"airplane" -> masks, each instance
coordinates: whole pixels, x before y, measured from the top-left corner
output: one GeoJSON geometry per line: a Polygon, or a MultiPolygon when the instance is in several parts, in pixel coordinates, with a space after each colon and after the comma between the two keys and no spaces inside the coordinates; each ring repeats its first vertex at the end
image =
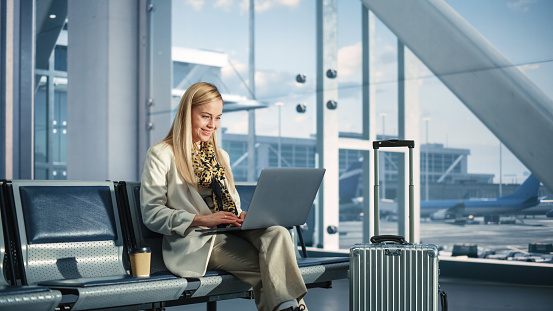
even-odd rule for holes
{"type": "MultiPolygon", "coordinates": [[[[420,218],[428,218],[432,220],[452,220],[456,223],[464,223],[469,218],[480,216],[484,216],[484,222],[500,222],[500,215],[517,215],[524,214],[525,210],[537,206],[540,202],[538,195],[538,190],[540,186],[539,180],[535,176],[530,175],[523,184],[512,193],[495,199],[467,199],[466,196],[461,199],[439,200],[421,200],[420,204],[421,210],[420,218]]],[[[344,221],[349,220],[359,220],[363,215],[363,197],[356,197],[360,176],[362,172],[361,162],[354,162],[340,177],[340,186],[339,190],[340,196],[340,220],[344,221]]],[[[391,200],[381,199],[380,210],[380,217],[392,219],[397,216],[397,204],[391,200]]],[[[551,211],[551,217],[553,217],[553,211],[551,211]]]]}
{"type": "Polygon", "coordinates": [[[535,206],[524,209],[519,212],[518,215],[530,216],[539,215],[545,215],[548,217],[553,217],[553,200],[547,199],[545,198],[547,197],[542,197],[538,199],[541,202],[535,206]]]}
{"type": "Polygon", "coordinates": [[[433,220],[441,220],[452,219],[458,222],[462,222],[468,217],[484,216],[484,222],[499,222],[501,215],[510,215],[523,214],[526,209],[531,208],[539,204],[538,191],[540,186],[540,182],[535,176],[531,175],[513,193],[494,199],[481,199],[441,200],[421,201],[421,217],[427,217],[433,220]]]}
{"type": "MultiPolygon", "coordinates": [[[[340,175],[339,180],[339,194],[340,200],[339,204],[340,212],[340,221],[351,221],[360,220],[364,216],[363,207],[363,197],[358,197],[357,195],[359,184],[359,180],[362,173],[362,161],[358,161],[352,163],[345,172],[340,175]]],[[[379,211],[381,217],[392,218],[397,217],[397,204],[392,200],[384,198],[380,200],[379,211]]]]}

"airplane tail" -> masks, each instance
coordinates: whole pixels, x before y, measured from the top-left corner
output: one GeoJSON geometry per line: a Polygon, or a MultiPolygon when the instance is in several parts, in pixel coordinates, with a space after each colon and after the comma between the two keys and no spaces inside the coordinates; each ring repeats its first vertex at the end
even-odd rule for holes
{"type": "Polygon", "coordinates": [[[343,172],[339,178],[339,195],[342,199],[342,197],[347,197],[351,198],[356,196],[360,177],[362,173],[362,161],[352,163],[345,172],[343,172]]]}
{"type": "Polygon", "coordinates": [[[530,175],[513,193],[504,196],[499,199],[516,199],[525,201],[531,199],[536,199],[537,201],[539,186],[540,188],[540,182],[534,175],[530,175]]]}

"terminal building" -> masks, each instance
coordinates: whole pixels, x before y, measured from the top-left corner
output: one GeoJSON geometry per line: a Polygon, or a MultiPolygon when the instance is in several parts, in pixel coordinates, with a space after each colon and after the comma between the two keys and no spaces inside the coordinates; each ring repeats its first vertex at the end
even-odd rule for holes
{"type": "MultiPolygon", "coordinates": [[[[470,150],[458,148],[448,148],[440,144],[422,144],[420,148],[421,152],[421,184],[419,188],[422,194],[425,190],[425,157],[428,156],[431,164],[428,175],[430,185],[439,184],[451,189],[449,193],[445,192],[442,186],[440,191],[433,192],[429,199],[436,199],[457,198],[459,192],[465,191],[466,187],[479,188],[487,188],[487,191],[470,193],[474,197],[497,197],[497,185],[493,185],[493,174],[472,174],[467,171],[467,164],[470,150]],[[495,188],[490,196],[490,188],[495,188]]],[[[256,149],[258,162],[258,170],[265,167],[316,167],[316,140],[312,138],[299,138],[281,137],[281,161],[279,165],[278,147],[279,137],[258,136],[256,141],[257,145],[256,149]]],[[[247,155],[247,135],[227,133],[223,130],[222,139],[224,148],[230,154],[235,179],[241,181],[247,181],[247,164],[244,160],[247,155]]],[[[384,161],[380,162],[383,182],[387,186],[382,194],[384,198],[396,198],[397,184],[397,167],[398,159],[396,154],[383,152],[384,161]]],[[[339,150],[339,166],[340,174],[344,173],[354,164],[363,160],[363,153],[358,150],[339,150]]],[[[357,137],[356,133],[340,133],[340,137],[357,137]]],[[[377,135],[378,140],[396,138],[394,137],[377,135]]]]}

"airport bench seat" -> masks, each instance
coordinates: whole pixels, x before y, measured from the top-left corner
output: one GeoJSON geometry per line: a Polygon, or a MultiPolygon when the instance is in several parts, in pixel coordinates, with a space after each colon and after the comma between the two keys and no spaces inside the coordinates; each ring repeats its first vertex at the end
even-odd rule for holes
{"type": "MultiPolygon", "coordinates": [[[[151,271],[152,275],[162,274],[165,275],[171,275],[175,278],[181,278],[173,275],[168,271],[163,261],[161,248],[163,235],[149,230],[143,223],[140,207],[140,182],[118,182],[116,186],[120,195],[120,202],[126,203],[123,209],[126,215],[128,231],[129,231],[127,243],[133,247],[148,247],[152,250],[151,261],[151,271]]],[[[216,300],[238,298],[252,298],[251,286],[239,280],[227,272],[219,270],[209,270],[203,277],[185,278],[188,282],[188,286],[185,290],[185,295],[175,305],[202,302],[210,302],[216,300]]]]}
{"type": "MultiPolygon", "coordinates": [[[[54,310],[58,305],[62,298],[61,292],[42,286],[24,286],[14,285],[15,274],[10,273],[13,271],[11,264],[11,247],[8,245],[8,260],[4,260],[6,257],[6,240],[4,234],[6,215],[6,209],[3,191],[0,191],[0,202],[1,206],[0,223],[0,310],[40,311],[45,310],[54,310]],[[9,274],[10,282],[5,279],[9,274]],[[10,272],[5,270],[5,263],[10,272]]],[[[3,181],[1,185],[3,188],[3,181]]]]}
{"type": "MultiPolygon", "coordinates": [[[[151,231],[143,224],[140,208],[140,182],[120,182],[118,186],[128,205],[126,210],[129,214],[127,218],[132,222],[127,225],[131,228],[130,242],[133,247],[150,247],[152,251],[152,271],[156,272],[167,270],[163,262],[160,246],[161,246],[162,235],[151,231]]],[[[298,257],[298,264],[303,278],[308,287],[330,287],[333,280],[347,278],[347,271],[349,267],[349,257],[336,257],[306,258],[298,257]]],[[[200,285],[190,295],[194,298],[222,295],[233,293],[238,297],[246,297],[251,294],[251,287],[224,271],[208,271],[204,277],[192,278],[188,283],[200,285]]],[[[255,184],[238,184],[236,187],[240,195],[242,205],[246,211],[255,189],[255,184]]]]}
{"type": "Polygon", "coordinates": [[[37,311],[48,311],[55,310],[62,298],[61,292],[42,286],[27,286],[5,285],[0,285],[0,310],[37,311]]]}
{"type": "MultiPolygon", "coordinates": [[[[2,214],[13,233],[6,241],[11,240],[17,254],[10,261],[20,269],[9,268],[13,275],[16,269],[19,274],[10,278],[17,279],[25,286],[10,286],[0,278],[0,310],[13,306],[18,310],[52,310],[56,307],[63,309],[84,310],[105,308],[146,309],[203,302],[208,302],[208,309],[219,300],[238,298],[252,298],[251,287],[225,271],[208,271],[205,276],[196,278],[181,278],[167,271],[161,255],[162,235],[148,230],[144,225],[141,218],[139,199],[140,183],[134,182],[41,181],[23,180],[3,182],[2,214]],[[149,246],[152,250],[151,276],[147,278],[136,278],[129,274],[130,267],[127,250],[133,247],[149,246]],[[6,208],[10,212],[4,216],[6,208]]],[[[298,264],[307,287],[330,287],[332,280],[347,278],[348,258],[298,258],[298,264]]],[[[256,186],[238,186],[241,197],[247,205],[256,186]]]]}
{"type": "Polygon", "coordinates": [[[23,269],[21,278],[25,284],[40,285],[61,291],[65,298],[62,303],[69,304],[72,310],[80,310],[132,305],[176,299],[180,297],[187,285],[187,280],[162,276],[145,279],[141,279],[130,276],[124,264],[124,237],[120,222],[113,182],[38,181],[13,180],[9,187],[12,198],[12,206],[18,230],[20,246],[19,264],[23,269]]]}

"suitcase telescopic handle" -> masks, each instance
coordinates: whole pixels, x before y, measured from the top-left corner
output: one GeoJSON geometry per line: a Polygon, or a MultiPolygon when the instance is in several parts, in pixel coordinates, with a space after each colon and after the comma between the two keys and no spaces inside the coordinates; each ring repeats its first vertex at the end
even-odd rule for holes
{"type": "Polygon", "coordinates": [[[374,233],[377,237],[379,234],[379,191],[379,178],[378,169],[379,167],[378,160],[379,147],[408,147],[409,157],[409,237],[409,241],[414,242],[415,231],[414,228],[414,196],[413,173],[413,152],[415,144],[413,140],[406,140],[390,139],[392,140],[373,141],[374,157],[374,233]]]}
{"type": "Polygon", "coordinates": [[[403,236],[391,235],[378,235],[370,238],[371,243],[375,244],[379,244],[385,242],[391,242],[399,244],[408,244],[404,237],[403,236]]]}
{"type": "Polygon", "coordinates": [[[374,141],[373,142],[373,149],[378,149],[381,147],[403,147],[414,148],[414,141],[412,140],[404,140],[390,139],[392,140],[374,141]]]}

